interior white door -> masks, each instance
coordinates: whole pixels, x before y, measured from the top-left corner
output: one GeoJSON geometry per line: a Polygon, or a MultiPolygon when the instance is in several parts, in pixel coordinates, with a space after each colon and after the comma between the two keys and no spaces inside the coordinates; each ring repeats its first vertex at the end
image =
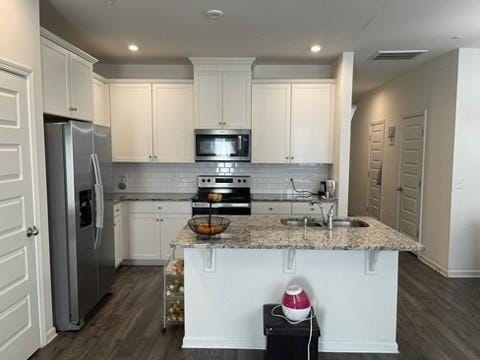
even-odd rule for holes
{"type": "Polygon", "coordinates": [[[136,162],[146,162],[151,161],[153,157],[152,142],[152,97],[150,84],[110,84],[111,120],[112,146],[112,157],[113,161],[136,162]]]}
{"type": "Polygon", "coordinates": [[[251,129],[251,72],[232,72],[228,71],[222,73],[222,103],[223,127],[229,129],[251,129]]]}
{"type": "MultiPolygon", "coordinates": [[[[187,222],[191,216],[188,214],[166,214],[161,217],[162,226],[161,228],[162,234],[161,238],[162,244],[162,258],[167,261],[172,255],[174,249],[169,246],[170,242],[174,241],[177,235],[180,231],[187,223],[187,222]]],[[[175,258],[183,258],[183,249],[177,248],[175,251],[175,258]]]]}
{"type": "Polygon", "coordinates": [[[201,128],[209,129],[222,128],[223,124],[222,115],[222,73],[219,71],[200,71],[196,73],[195,86],[195,110],[196,128],[203,129],[201,128]]]}
{"type": "Polygon", "coordinates": [[[26,79],[0,70],[0,359],[27,359],[40,345],[35,245],[35,228],[28,237],[27,230],[33,226],[33,189],[31,169],[32,162],[30,140],[30,112],[26,79]]]}
{"type": "Polygon", "coordinates": [[[68,72],[69,52],[63,48],[46,39],[41,38],[42,74],[43,98],[43,111],[48,114],[69,117],[71,113],[69,109],[70,95],[68,72]]]}
{"type": "Polygon", "coordinates": [[[129,259],[134,260],[161,260],[161,224],[159,215],[150,213],[129,213],[129,259]]]}
{"type": "Polygon", "coordinates": [[[93,80],[92,63],[91,63],[72,53],[69,53],[69,72],[70,94],[70,103],[71,117],[77,119],[89,121],[94,121],[93,89],[93,80]]]}
{"type": "Polygon", "coordinates": [[[252,162],[257,163],[290,163],[290,136],[291,84],[254,84],[252,91],[252,162]]]}
{"type": "Polygon", "coordinates": [[[290,155],[292,163],[333,163],[333,97],[334,93],[332,84],[292,84],[292,90],[291,133],[291,148],[290,155]]]}
{"type": "Polygon", "coordinates": [[[369,145],[369,157],[368,180],[368,200],[367,211],[368,215],[380,220],[381,216],[382,186],[382,182],[380,170],[382,165],[383,157],[385,126],[383,121],[370,124],[369,145]]]}
{"type": "Polygon", "coordinates": [[[193,99],[193,84],[155,84],[153,87],[153,134],[154,160],[162,162],[183,163],[194,163],[194,122],[193,99]]]}
{"type": "Polygon", "coordinates": [[[400,178],[398,190],[399,194],[399,231],[407,235],[416,240],[419,238],[419,230],[423,166],[424,130],[425,117],[423,114],[417,116],[404,118],[403,124],[401,150],[400,178]]]}

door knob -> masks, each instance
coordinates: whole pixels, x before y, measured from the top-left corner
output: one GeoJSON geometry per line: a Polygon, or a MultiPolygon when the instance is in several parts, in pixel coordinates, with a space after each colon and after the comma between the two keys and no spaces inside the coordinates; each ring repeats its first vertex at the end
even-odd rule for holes
{"type": "Polygon", "coordinates": [[[39,234],[39,231],[37,227],[36,226],[32,226],[27,229],[26,234],[27,237],[36,236],[39,234]]]}
{"type": "Polygon", "coordinates": [[[396,191],[397,190],[399,192],[403,192],[403,188],[404,187],[401,186],[397,187],[396,191]]]}

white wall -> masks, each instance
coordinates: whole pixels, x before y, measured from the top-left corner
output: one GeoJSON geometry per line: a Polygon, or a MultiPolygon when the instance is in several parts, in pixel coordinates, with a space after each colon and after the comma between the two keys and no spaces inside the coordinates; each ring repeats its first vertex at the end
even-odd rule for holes
{"type": "Polygon", "coordinates": [[[480,174],[480,49],[460,49],[458,55],[458,72],[454,156],[453,166],[452,193],[449,266],[448,271],[449,276],[480,276],[480,196],[479,192],[480,174]]]}
{"type": "Polygon", "coordinates": [[[336,88],[335,119],[334,136],[335,140],[334,145],[334,156],[333,177],[337,182],[338,212],[338,216],[346,216],[348,212],[349,180],[350,147],[352,108],[353,74],[354,56],[353,52],[344,52],[340,56],[335,68],[336,88]]]}
{"type": "Polygon", "coordinates": [[[397,130],[395,146],[385,145],[383,165],[383,194],[381,220],[392,227],[397,227],[397,192],[402,118],[407,115],[428,112],[427,119],[424,189],[424,194],[421,241],[427,249],[423,255],[431,264],[447,271],[448,261],[450,212],[455,110],[457,63],[457,52],[453,51],[408,72],[360,98],[358,102],[358,107],[352,122],[352,133],[350,167],[350,188],[349,213],[357,215],[366,214],[368,175],[368,135],[370,123],[384,120],[386,129],[390,126],[396,126],[397,130]]]}
{"type": "Polygon", "coordinates": [[[318,165],[311,164],[291,165],[271,165],[244,163],[206,163],[184,164],[141,164],[115,163],[113,167],[114,192],[122,192],[118,187],[122,176],[127,176],[127,188],[123,192],[142,192],[195,193],[197,189],[197,175],[228,175],[251,176],[252,184],[252,193],[266,193],[285,194],[294,193],[289,178],[293,178],[298,189],[318,192],[320,181],[327,179],[331,166],[326,164],[318,165]]]}
{"type": "Polygon", "coordinates": [[[32,144],[33,162],[32,167],[34,178],[35,223],[40,230],[40,236],[36,237],[39,260],[38,265],[40,272],[40,288],[39,299],[43,301],[46,312],[41,314],[40,326],[45,331],[49,331],[48,335],[43,334],[41,341],[43,346],[47,341],[46,336],[52,336],[55,332],[53,325],[51,307],[49,250],[48,241],[48,225],[46,201],[46,184],[43,135],[42,97],[41,78],[39,7],[39,0],[1,0],[0,5],[0,51],[0,58],[15,64],[31,69],[34,92],[34,117],[32,121],[32,144]]]}
{"type": "MultiPolygon", "coordinates": [[[[108,64],[96,63],[94,67],[95,72],[107,78],[138,78],[136,79],[149,78],[178,79],[193,79],[193,66],[190,64],[177,65],[119,64],[108,64]]],[[[332,78],[332,66],[328,65],[255,65],[253,72],[253,79],[286,79],[290,78],[305,79],[327,79],[332,78]]]]}

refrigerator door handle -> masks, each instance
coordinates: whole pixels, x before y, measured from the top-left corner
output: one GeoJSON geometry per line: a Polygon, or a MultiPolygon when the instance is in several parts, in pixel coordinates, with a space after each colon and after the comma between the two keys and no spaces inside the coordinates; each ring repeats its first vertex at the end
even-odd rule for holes
{"type": "Polygon", "coordinates": [[[95,207],[95,224],[96,230],[94,247],[95,249],[99,248],[101,244],[102,234],[102,230],[104,223],[104,195],[102,182],[98,159],[97,154],[91,154],[91,159],[93,166],[95,181],[94,185],[95,207]]]}

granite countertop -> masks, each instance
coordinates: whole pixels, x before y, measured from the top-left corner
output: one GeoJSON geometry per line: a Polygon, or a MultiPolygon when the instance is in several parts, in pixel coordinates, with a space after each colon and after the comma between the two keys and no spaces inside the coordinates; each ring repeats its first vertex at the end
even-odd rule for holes
{"type": "Polygon", "coordinates": [[[281,225],[280,220],[286,216],[274,215],[253,215],[248,217],[240,216],[230,216],[231,223],[228,229],[215,240],[201,240],[190,229],[187,224],[181,231],[170,245],[185,248],[228,248],[251,249],[285,249],[316,250],[375,250],[408,251],[421,251],[425,248],[419,243],[370,217],[355,217],[368,223],[370,227],[356,228],[335,228],[331,230],[319,227],[307,227],[307,239],[304,239],[304,227],[281,225]]]}
{"type": "Polygon", "coordinates": [[[314,201],[319,202],[336,202],[336,199],[323,199],[316,195],[305,196],[292,194],[270,194],[251,194],[251,200],[254,201],[277,202],[310,202],[314,201]]]}
{"type": "Polygon", "coordinates": [[[191,193],[115,193],[113,196],[114,203],[124,201],[190,201],[195,194],[191,193]]]}

